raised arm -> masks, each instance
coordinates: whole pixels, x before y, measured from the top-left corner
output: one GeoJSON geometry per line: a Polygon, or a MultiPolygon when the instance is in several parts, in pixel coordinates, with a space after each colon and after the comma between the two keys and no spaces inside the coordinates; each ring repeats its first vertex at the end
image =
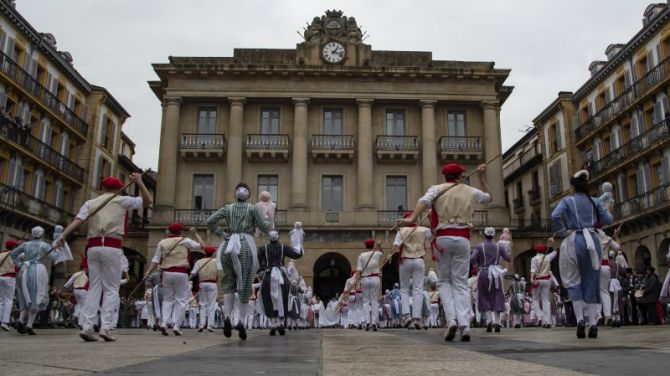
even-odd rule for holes
{"type": "Polygon", "coordinates": [[[228,205],[224,206],[211,215],[207,220],[209,229],[213,232],[220,236],[224,234],[224,229],[219,225],[220,219],[228,218],[230,209],[228,205]]]}

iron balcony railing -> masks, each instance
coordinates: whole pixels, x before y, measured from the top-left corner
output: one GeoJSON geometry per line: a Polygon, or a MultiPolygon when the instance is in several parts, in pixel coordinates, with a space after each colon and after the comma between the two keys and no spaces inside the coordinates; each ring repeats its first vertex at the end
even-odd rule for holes
{"type": "Polygon", "coordinates": [[[575,134],[578,141],[587,138],[602,125],[614,118],[623,112],[638,99],[645,95],[653,88],[665,80],[670,75],[670,58],[667,58],[653,68],[619,95],[590,117],[580,123],[579,127],[575,130],[575,134]]]}
{"type": "Polygon", "coordinates": [[[28,214],[52,225],[59,224],[63,225],[73,221],[74,215],[61,208],[53,205],[15,188],[4,184],[0,184],[0,202],[4,207],[17,213],[28,214]]]}
{"type": "MultiPolygon", "coordinates": [[[[207,226],[207,220],[217,209],[174,209],[174,221],[186,226],[207,226]]],[[[281,226],[287,226],[287,210],[276,210],[274,219],[276,227],[281,226]]]]}
{"type": "Polygon", "coordinates": [[[597,176],[616,166],[630,158],[634,158],[638,156],[643,152],[670,138],[670,117],[667,118],[657,123],[653,127],[616,149],[612,151],[600,159],[592,163],[590,167],[592,176],[597,176]]]}
{"type": "Polygon", "coordinates": [[[312,149],[317,150],[353,150],[354,146],[353,135],[313,135],[311,141],[312,149]]]}
{"type": "Polygon", "coordinates": [[[480,137],[460,136],[444,136],[439,139],[439,147],[441,152],[481,152],[482,150],[480,137]]]}
{"type": "MultiPolygon", "coordinates": [[[[402,218],[404,211],[392,210],[383,210],[377,211],[378,225],[381,226],[390,226],[395,225],[400,218],[402,218]]],[[[487,211],[475,211],[473,214],[472,225],[479,228],[487,225],[487,211]]]]}
{"type": "Polygon", "coordinates": [[[220,149],[224,148],[225,144],[225,138],[224,134],[201,134],[203,133],[195,134],[185,133],[181,135],[181,148],[198,149],[220,149]]]}
{"type": "Polygon", "coordinates": [[[539,145],[536,144],[534,147],[525,151],[519,156],[514,158],[512,162],[507,165],[503,168],[503,176],[507,177],[511,175],[531,161],[541,156],[541,152],[539,150],[539,145]]]}
{"type": "Polygon", "coordinates": [[[548,233],[552,233],[552,223],[550,219],[511,219],[509,228],[516,232],[529,232],[548,233]]]}
{"type": "Polygon", "coordinates": [[[131,217],[127,227],[129,232],[143,232],[148,231],[147,227],[151,224],[151,217],[143,217],[138,215],[131,217]]]}
{"type": "Polygon", "coordinates": [[[0,69],[8,76],[17,83],[24,89],[36,97],[46,106],[61,117],[64,122],[68,124],[78,132],[85,138],[87,138],[88,124],[69,108],[52,93],[39,83],[39,81],[33,77],[8,56],[0,51],[0,69]]]}
{"type": "Polygon", "coordinates": [[[418,151],[418,145],[416,136],[378,136],[376,140],[376,144],[377,150],[382,151],[418,151]]]}
{"type": "Polygon", "coordinates": [[[0,115],[0,136],[5,139],[10,140],[20,145],[29,150],[38,158],[68,176],[81,183],[84,183],[85,170],[78,165],[49,146],[33,136],[26,130],[21,129],[16,123],[11,120],[7,119],[4,115],[0,115]]]}
{"type": "Polygon", "coordinates": [[[646,192],[614,205],[614,218],[619,221],[635,215],[642,214],[663,206],[670,204],[670,184],[665,184],[646,192]]]}
{"type": "Polygon", "coordinates": [[[288,150],[290,145],[289,140],[289,136],[286,134],[249,134],[247,137],[247,142],[246,147],[249,149],[257,149],[280,150],[288,150]]]}

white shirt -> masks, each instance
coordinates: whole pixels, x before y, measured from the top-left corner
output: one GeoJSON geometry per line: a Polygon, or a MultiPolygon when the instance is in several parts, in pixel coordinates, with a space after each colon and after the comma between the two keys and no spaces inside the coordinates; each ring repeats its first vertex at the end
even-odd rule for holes
{"type": "MultiPolygon", "coordinates": [[[[201,244],[189,238],[185,238],[181,240],[179,244],[189,249],[195,250],[199,250],[201,246],[199,245],[201,244]]],[[[160,264],[162,257],[162,249],[160,245],[158,245],[156,251],[152,260],[153,263],[160,264]]]]}
{"type": "Polygon", "coordinates": [[[129,264],[128,259],[124,256],[126,255],[122,255],[121,262],[122,273],[123,272],[129,273],[128,272],[129,268],[129,264]]]}
{"type": "MultiPolygon", "coordinates": [[[[435,199],[437,198],[441,191],[439,185],[435,185],[430,187],[423,197],[420,198],[418,202],[422,204],[430,207],[435,199]]],[[[474,196],[474,202],[477,204],[482,204],[487,203],[491,201],[491,195],[471,186],[474,196]]]]}
{"type": "MultiPolygon", "coordinates": [[[[121,206],[128,210],[132,210],[139,209],[143,208],[143,200],[141,196],[136,197],[126,196],[121,196],[122,200],[121,201],[121,206]]],[[[79,212],[75,218],[81,220],[85,220],[88,218],[90,210],[89,205],[87,200],[81,207],[79,212]]]]}
{"type": "MultiPolygon", "coordinates": [[[[399,230],[396,234],[393,245],[395,246],[399,246],[404,243],[403,242],[403,238],[399,230]]],[[[424,234],[426,238],[426,240],[431,240],[432,238],[432,234],[429,228],[424,228],[424,234]]],[[[415,232],[418,231],[417,229],[415,232]]]]}
{"type": "MultiPolygon", "coordinates": [[[[536,257],[531,258],[531,270],[530,268],[531,273],[536,273],[537,271],[538,266],[538,262],[536,257]]],[[[545,256],[543,263],[549,263],[555,258],[557,254],[555,250],[545,256]]]]}

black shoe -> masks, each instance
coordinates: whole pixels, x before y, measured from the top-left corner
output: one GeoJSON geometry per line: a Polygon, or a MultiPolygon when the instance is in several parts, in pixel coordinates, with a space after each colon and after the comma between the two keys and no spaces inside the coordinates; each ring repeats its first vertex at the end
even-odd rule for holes
{"type": "Polygon", "coordinates": [[[247,336],[246,329],[242,322],[238,322],[238,323],[235,328],[238,332],[238,335],[241,340],[246,340],[247,336]]]}
{"type": "Polygon", "coordinates": [[[32,335],[36,335],[36,333],[34,332],[32,327],[26,327],[25,330],[27,334],[32,335]]]}
{"type": "Polygon", "coordinates": [[[16,325],[16,331],[20,334],[24,334],[26,333],[25,328],[25,326],[23,322],[19,321],[16,325]]]}
{"type": "Polygon", "coordinates": [[[495,333],[500,333],[501,331],[501,326],[500,324],[496,324],[495,327],[495,333]]]}
{"type": "Polygon", "coordinates": [[[516,324],[514,327],[517,329],[521,328],[521,325],[520,324],[516,324]]]}
{"type": "Polygon", "coordinates": [[[577,325],[577,338],[578,338],[582,339],[586,337],[585,328],[585,322],[582,320],[580,320],[577,325]]]}
{"type": "Polygon", "coordinates": [[[588,332],[588,338],[597,338],[598,334],[598,329],[596,325],[591,325],[588,332]]]}
{"type": "Polygon", "coordinates": [[[279,334],[280,336],[284,336],[286,334],[285,329],[283,326],[280,326],[278,329],[279,334]]]}
{"type": "Polygon", "coordinates": [[[200,333],[204,331],[204,327],[202,327],[198,329],[199,334],[200,333]]]}
{"type": "Polygon", "coordinates": [[[461,342],[470,342],[471,339],[470,334],[463,334],[461,337],[461,342]]]}
{"type": "Polygon", "coordinates": [[[271,329],[270,330],[270,336],[275,336],[276,332],[276,330],[277,329],[273,328],[271,329]]]}
{"type": "Polygon", "coordinates": [[[372,327],[373,332],[377,332],[378,328],[377,330],[377,325],[375,324],[373,324],[372,327]]]}
{"type": "Polygon", "coordinates": [[[359,324],[358,327],[359,330],[363,330],[361,329],[363,328],[361,324],[359,324]]]}
{"type": "Polygon", "coordinates": [[[444,339],[445,341],[450,342],[454,340],[458,328],[455,324],[454,326],[450,326],[445,334],[444,339]]]}
{"type": "Polygon", "coordinates": [[[226,338],[230,338],[232,335],[232,325],[229,318],[225,318],[224,323],[223,331],[224,335],[226,338]]]}
{"type": "Polygon", "coordinates": [[[493,325],[492,323],[488,323],[487,326],[486,332],[489,333],[493,332],[492,331],[493,325]]]}
{"type": "Polygon", "coordinates": [[[98,333],[100,331],[100,327],[96,324],[94,324],[93,328],[96,333],[98,333]]]}
{"type": "Polygon", "coordinates": [[[166,336],[170,335],[169,334],[167,330],[167,327],[162,326],[158,328],[161,330],[159,331],[163,334],[162,335],[166,336]]]}
{"type": "Polygon", "coordinates": [[[370,327],[370,325],[371,324],[367,323],[366,322],[365,331],[369,331],[370,327]]]}

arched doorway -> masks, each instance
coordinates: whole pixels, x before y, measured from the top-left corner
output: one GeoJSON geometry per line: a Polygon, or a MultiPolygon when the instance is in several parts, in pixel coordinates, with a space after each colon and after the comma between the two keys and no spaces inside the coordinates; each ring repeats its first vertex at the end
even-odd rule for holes
{"type": "Polygon", "coordinates": [[[531,260],[536,254],[535,250],[529,249],[516,256],[513,261],[514,269],[515,273],[522,277],[525,277],[526,281],[530,281],[530,270],[531,260]]]}
{"type": "Polygon", "coordinates": [[[339,294],[344,288],[345,282],[351,275],[351,266],[346,257],[338,253],[330,252],[319,257],[316,261],[313,268],[314,282],[314,294],[326,303],[339,294]]]}
{"type": "Polygon", "coordinates": [[[391,290],[394,284],[399,282],[399,272],[398,263],[399,253],[395,253],[392,258],[391,262],[386,264],[382,269],[382,295],[387,289],[391,290]]]}
{"type": "Polygon", "coordinates": [[[658,267],[657,273],[662,279],[665,274],[666,275],[670,267],[667,260],[667,256],[669,256],[670,238],[665,238],[660,244],[659,248],[657,252],[657,261],[658,267]]]}
{"type": "MultiPolygon", "coordinates": [[[[128,261],[128,283],[121,286],[120,296],[125,296],[133,290],[140,281],[142,281],[146,263],[146,259],[139,253],[131,248],[123,247],[124,255],[128,261]]],[[[135,294],[136,297],[144,295],[144,290],[140,288],[135,294]]]]}
{"type": "Polygon", "coordinates": [[[635,252],[634,261],[635,271],[644,273],[651,264],[652,258],[651,253],[647,247],[642,245],[637,248],[635,252]]]}

